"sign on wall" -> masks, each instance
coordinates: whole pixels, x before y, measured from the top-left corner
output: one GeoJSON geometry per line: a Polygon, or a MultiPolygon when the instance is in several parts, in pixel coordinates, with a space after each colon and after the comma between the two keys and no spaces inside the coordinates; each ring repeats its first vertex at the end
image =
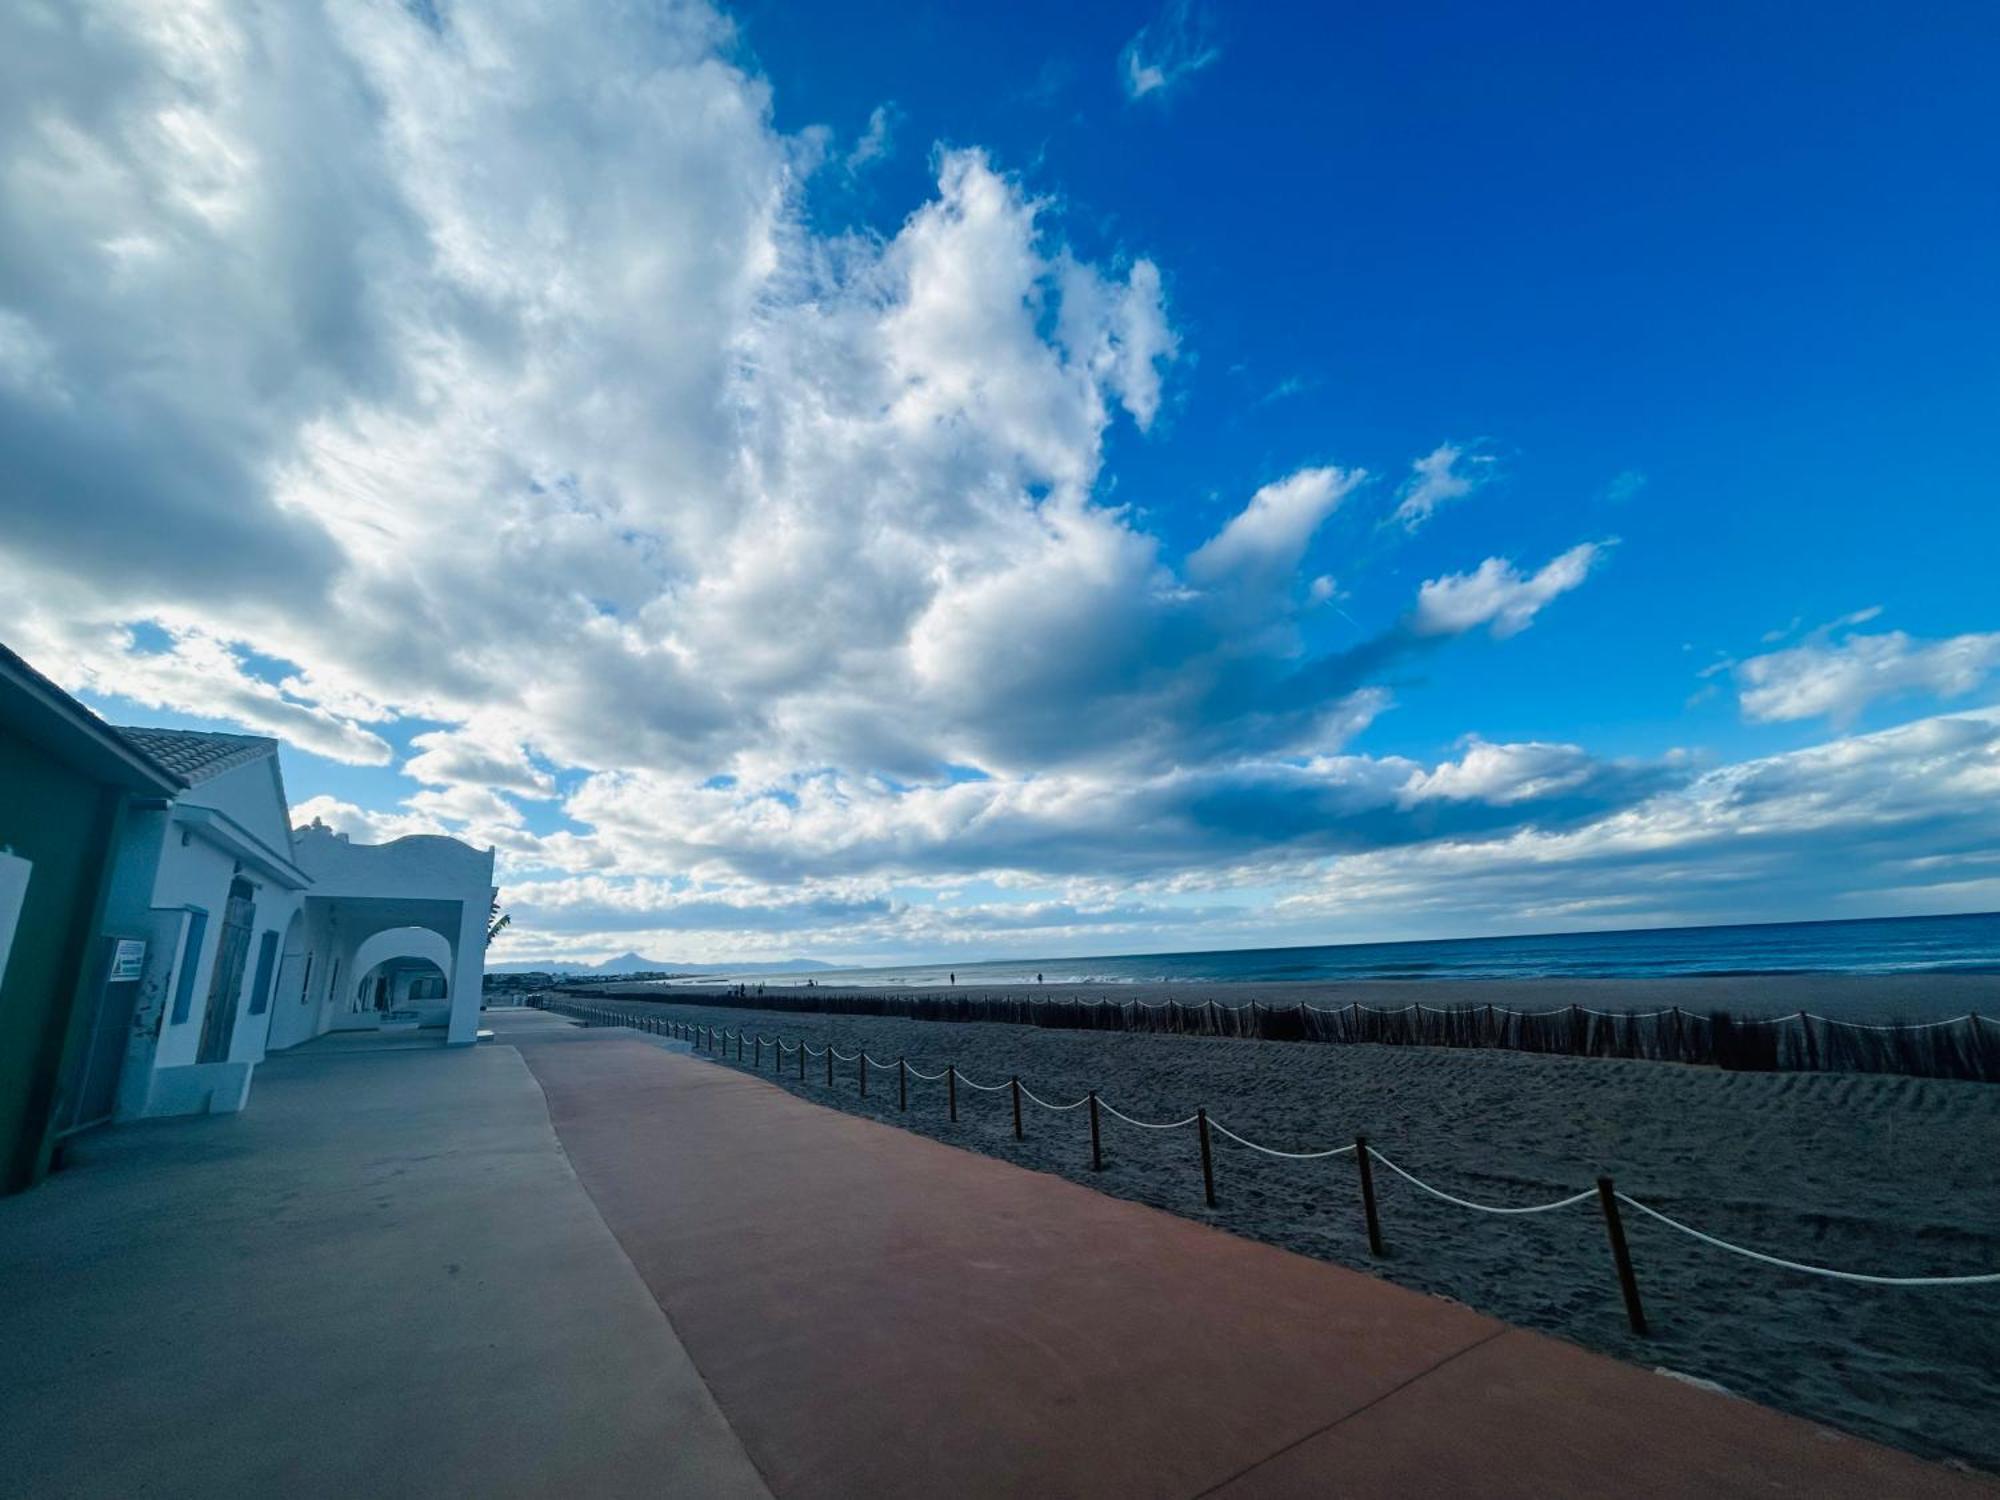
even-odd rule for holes
{"type": "Polygon", "coordinates": [[[112,983],[135,982],[142,977],[147,946],[145,941],[140,939],[121,938],[116,941],[106,982],[112,983]]]}
{"type": "Polygon", "coordinates": [[[7,963],[16,933],[32,867],[31,862],[8,851],[0,851],[0,979],[4,979],[7,963]]]}

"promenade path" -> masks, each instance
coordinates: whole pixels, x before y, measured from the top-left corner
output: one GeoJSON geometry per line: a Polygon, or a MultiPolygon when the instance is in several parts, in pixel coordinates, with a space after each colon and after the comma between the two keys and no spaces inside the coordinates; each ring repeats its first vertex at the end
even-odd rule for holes
{"type": "Polygon", "coordinates": [[[590,1046],[521,1043],[576,1171],[680,1337],[775,1496],[1517,1496],[2000,1497],[2000,1486],[1495,1321],[1453,1304],[805,1101],[760,1079],[615,1033],[590,1046]]]}
{"type": "Polygon", "coordinates": [[[634,1031],[579,1028],[542,1013],[493,1011],[491,1040],[448,1051],[423,1038],[327,1037],[264,1063],[244,1114],[123,1126],[78,1138],[65,1171],[0,1207],[0,1496],[570,1496],[769,1497],[1716,1496],[2000,1499],[2000,1486],[1505,1326],[1455,1305],[833,1110],[634,1031]]]}

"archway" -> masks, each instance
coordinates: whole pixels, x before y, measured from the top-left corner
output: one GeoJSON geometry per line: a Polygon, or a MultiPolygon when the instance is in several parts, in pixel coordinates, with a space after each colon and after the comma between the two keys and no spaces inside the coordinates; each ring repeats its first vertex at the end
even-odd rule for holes
{"type": "Polygon", "coordinates": [[[355,950],[346,1007],[350,1014],[372,1014],[381,1022],[414,1022],[420,1025],[446,1024],[450,1013],[450,976],[454,957],[450,941],[430,928],[398,927],[372,934],[355,950]]]}

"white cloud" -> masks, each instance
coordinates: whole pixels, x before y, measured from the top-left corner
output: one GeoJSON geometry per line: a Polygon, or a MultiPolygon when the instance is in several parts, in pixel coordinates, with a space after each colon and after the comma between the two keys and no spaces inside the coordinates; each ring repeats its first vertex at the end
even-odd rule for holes
{"type": "Polygon", "coordinates": [[[894,129],[902,113],[892,101],[875,107],[871,112],[865,130],[845,159],[844,164],[849,174],[855,174],[892,154],[894,129]]]}
{"type": "Polygon", "coordinates": [[[497,726],[426,732],[415,736],[410,743],[419,751],[404,764],[404,773],[419,781],[441,786],[499,787],[522,797],[546,798],[554,794],[554,777],[532,764],[518,742],[518,731],[510,734],[504,726],[497,726]]]}
{"type": "Polygon", "coordinates": [[[759,793],[717,788],[693,793],[643,780],[601,780],[572,806],[619,855],[602,875],[529,884],[529,908],[575,952],[609,953],[634,945],[659,953],[676,943],[700,956],[772,949],[895,956],[963,950],[1056,953],[1067,943],[1134,952],[1228,941],[1291,941],[1740,918],[1746,907],[1801,917],[1833,911],[1968,909],[2000,876],[2000,710],[1980,710],[1695,773],[1677,755],[1654,767],[1603,762],[1570,745],[1469,743],[1460,757],[1427,767],[1403,758],[1339,755],[1129,784],[1075,777],[923,788],[914,797],[828,778],[759,793]],[[1033,893],[1022,901],[960,900],[953,894],[974,870],[980,887],[1033,893]],[[915,873],[950,899],[929,903],[904,896],[915,873]],[[674,882],[619,871],[682,869],[674,882]]]}
{"type": "Polygon", "coordinates": [[[1712,770],[1620,809],[1563,829],[1524,824],[1478,840],[1448,837],[1349,856],[1328,866],[1314,886],[1281,899],[1277,912],[1298,921],[1366,922],[1371,913],[1403,923],[1402,930],[1508,931],[1742,920],[1747,910],[1771,920],[1984,908],[1982,894],[2000,874],[2000,709],[1939,717],[1712,770]]]}
{"type": "MultiPolygon", "coordinates": [[[[1949,698],[1970,694],[2000,668],[2000,633],[1969,634],[1933,641],[1916,640],[1901,631],[1871,635],[1850,633],[1835,641],[1821,631],[1801,645],[1740,661],[1733,666],[1743,716],[1754,722],[1777,722],[1826,717],[1838,725],[1851,724],[1871,702],[1915,695],[1949,698]]],[[[1837,625],[1860,623],[1880,612],[1872,609],[1846,618],[1837,625]]]]}
{"type": "Polygon", "coordinates": [[[1431,799],[1458,801],[1478,800],[1504,806],[1571,790],[1584,784],[1600,767],[1580,746],[1540,743],[1493,744],[1474,737],[1458,761],[1441,763],[1431,771],[1414,774],[1401,793],[1405,804],[1431,799]]]}
{"type": "Polygon", "coordinates": [[[1160,14],[1132,37],[1121,51],[1119,59],[1120,82],[1128,99],[1135,100],[1167,91],[1220,59],[1220,50],[1209,41],[1210,28],[1206,15],[1192,0],[1170,0],[1160,14]]]}
{"type": "Polygon", "coordinates": [[[366,810],[355,804],[322,794],[295,803],[291,809],[294,826],[302,828],[319,822],[357,842],[379,843],[410,835],[442,835],[451,831],[434,817],[412,812],[388,813],[366,810]]]}
{"type": "MultiPolygon", "coordinates": [[[[123,698],[147,708],[199,716],[220,717],[253,732],[275,736],[331,759],[359,765],[383,765],[392,758],[389,743],[351,717],[289,695],[294,681],[276,686],[246,669],[244,642],[230,640],[190,623],[159,627],[163,640],[157,649],[143,649],[127,627],[37,609],[19,616],[10,643],[50,675],[80,691],[123,698]]],[[[22,598],[32,597],[36,587],[24,580],[22,598]]],[[[0,584],[11,572],[0,560],[0,584]]]]}
{"type": "MultiPolygon", "coordinates": [[[[1103,473],[1112,432],[1153,428],[1177,399],[1170,276],[1141,254],[1093,262],[1064,240],[1056,206],[977,149],[941,153],[931,196],[883,233],[817,234],[801,203],[827,142],[775,129],[768,83],[744,70],[724,19],[698,3],[588,13],[555,0],[450,7],[435,27],[401,8],[332,1],[248,9],[0,11],[0,434],[9,459],[0,540],[0,635],[66,685],[250,727],[348,763],[386,765],[412,728],[403,769],[422,787],[391,812],[321,796],[298,805],[363,839],[452,830],[499,848],[504,871],[564,938],[684,934],[695,951],[782,940],[904,953],[925,944],[1099,941],[1149,947],[1268,918],[1231,915],[1228,902],[1339,872],[1347,887],[1563,848],[1614,824],[1695,842],[1697,820],[1665,791],[1685,769],[1603,762],[1570,745],[1469,743],[1439,765],[1349,747],[1390,704],[1383,669],[1426,642],[1484,626],[1505,637],[1592,570],[1602,544],[1584,544],[1525,577],[1506,559],[1424,584],[1411,617],[1344,651],[1314,655],[1337,591],[1299,571],[1360,469],[1304,468],[1266,486],[1182,565],[1146,518],[1174,496],[1135,494],[1103,473]]],[[[1172,6],[1132,44],[1124,70],[1135,94],[1158,93],[1216,58],[1192,9],[1172,6]]],[[[1813,809],[1772,770],[1715,787],[1700,806],[1727,820],[1754,800],[1779,824],[1813,809]]],[[[1933,814],[1916,770],[1879,770],[1916,818],[1933,814]]],[[[1968,785],[1974,750],[1931,760],[1939,787],[1968,785]]],[[[1459,455],[1429,473],[1444,489],[1476,472],[1459,455]]],[[[894,139],[888,107],[854,150],[894,139]]]]}
{"type": "Polygon", "coordinates": [[[1419,635],[1452,635],[1489,625],[1494,638],[1507,638],[1526,629],[1546,603],[1582,584],[1604,549],[1605,543],[1582,543],[1555,558],[1531,576],[1523,576],[1510,560],[1489,557],[1471,574],[1453,574],[1422,584],[1412,626],[1419,635]]]}
{"type": "Polygon", "coordinates": [[[1210,581],[1233,575],[1282,576],[1295,571],[1312,536],[1343,499],[1366,479],[1365,471],[1324,467],[1304,469],[1258,489],[1244,508],[1188,559],[1188,574],[1197,580],[1210,581]]]}
{"type": "Polygon", "coordinates": [[[1399,502],[1392,517],[1412,533],[1419,529],[1440,506],[1465,497],[1493,478],[1493,459],[1488,455],[1468,454],[1462,446],[1446,442],[1412,464],[1413,474],[1399,490],[1399,502]]]}

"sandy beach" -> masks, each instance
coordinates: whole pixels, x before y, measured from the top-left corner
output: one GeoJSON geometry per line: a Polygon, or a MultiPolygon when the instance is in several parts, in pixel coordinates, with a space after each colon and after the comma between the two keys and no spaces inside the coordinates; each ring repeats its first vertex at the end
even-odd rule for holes
{"type": "MultiPolygon", "coordinates": [[[[1637,1198],[1719,1236],[1795,1260],[1876,1274],[1969,1274],[2000,1269],[2000,1090],[1989,1085],[1877,1076],[1751,1074],[1653,1063],[1405,1047],[1339,1046],[765,1012],[660,1001],[635,1010],[895,1058],[997,1084],[1016,1074],[1043,1099],[1064,1104],[1089,1090],[1141,1120],[1175,1120],[1202,1104],[1220,1124],[1266,1145],[1298,1151],[1342,1144],[1363,1131],[1389,1158],[1444,1190],[1489,1204],[1532,1204],[1589,1188],[1600,1170],[1637,1198]]],[[[876,1072],[865,1101],[848,1062],[830,1092],[817,1059],[802,1084],[790,1058],[780,1077],[802,1094],[1302,1252],[1344,1263],[1639,1363],[1664,1368],[1916,1452],[2000,1470],[2000,1287],[1895,1290],[1797,1275],[1713,1250],[1633,1214],[1627,1228],[1654,1335],[1642,1341],[1627,1330],[1599,1216],[1589,1203],[1548,1215],[1494,1218],[1445,1205],[1378,1169],[1388,1259],[1369,1257],[1350,1157],[1309,1164],[1277,1161],[1216,1137],[1217,1209],[1205,1210],[1194,1131],[1141,1131],[1104,1117],[1105,1171],[1092,1173],[1085,1115],[1027,1108],[1025,1142],[1014,1141],[1007,1094],[959,1088],[960,1124],[948,1123],[943,1084],[912,1081],[909,1113],[899,1113],[894,1070],[876,1072]]],[[[1871,1017],[1923,994],[1967,1008],[1990,1002],[1996,981],[1980,976],[1948,983],[1769,979],[1522,986],[1522,1001],[1603,1003],[1615,988],[1628,1006],[1699,989],[1707,1005],[1752,988],[1771,1009],[1855,1004],[1871,1017]]],[[[1339,986],[1340,999],[1408,1003],[1412,985],[1339,986]]],[[[1299,986],[1240,987],[1242,1000],[1296,998],[1299,986]]],[[[1504,1004],[1493,981],[1476,991],[1504,1004]]]]}

